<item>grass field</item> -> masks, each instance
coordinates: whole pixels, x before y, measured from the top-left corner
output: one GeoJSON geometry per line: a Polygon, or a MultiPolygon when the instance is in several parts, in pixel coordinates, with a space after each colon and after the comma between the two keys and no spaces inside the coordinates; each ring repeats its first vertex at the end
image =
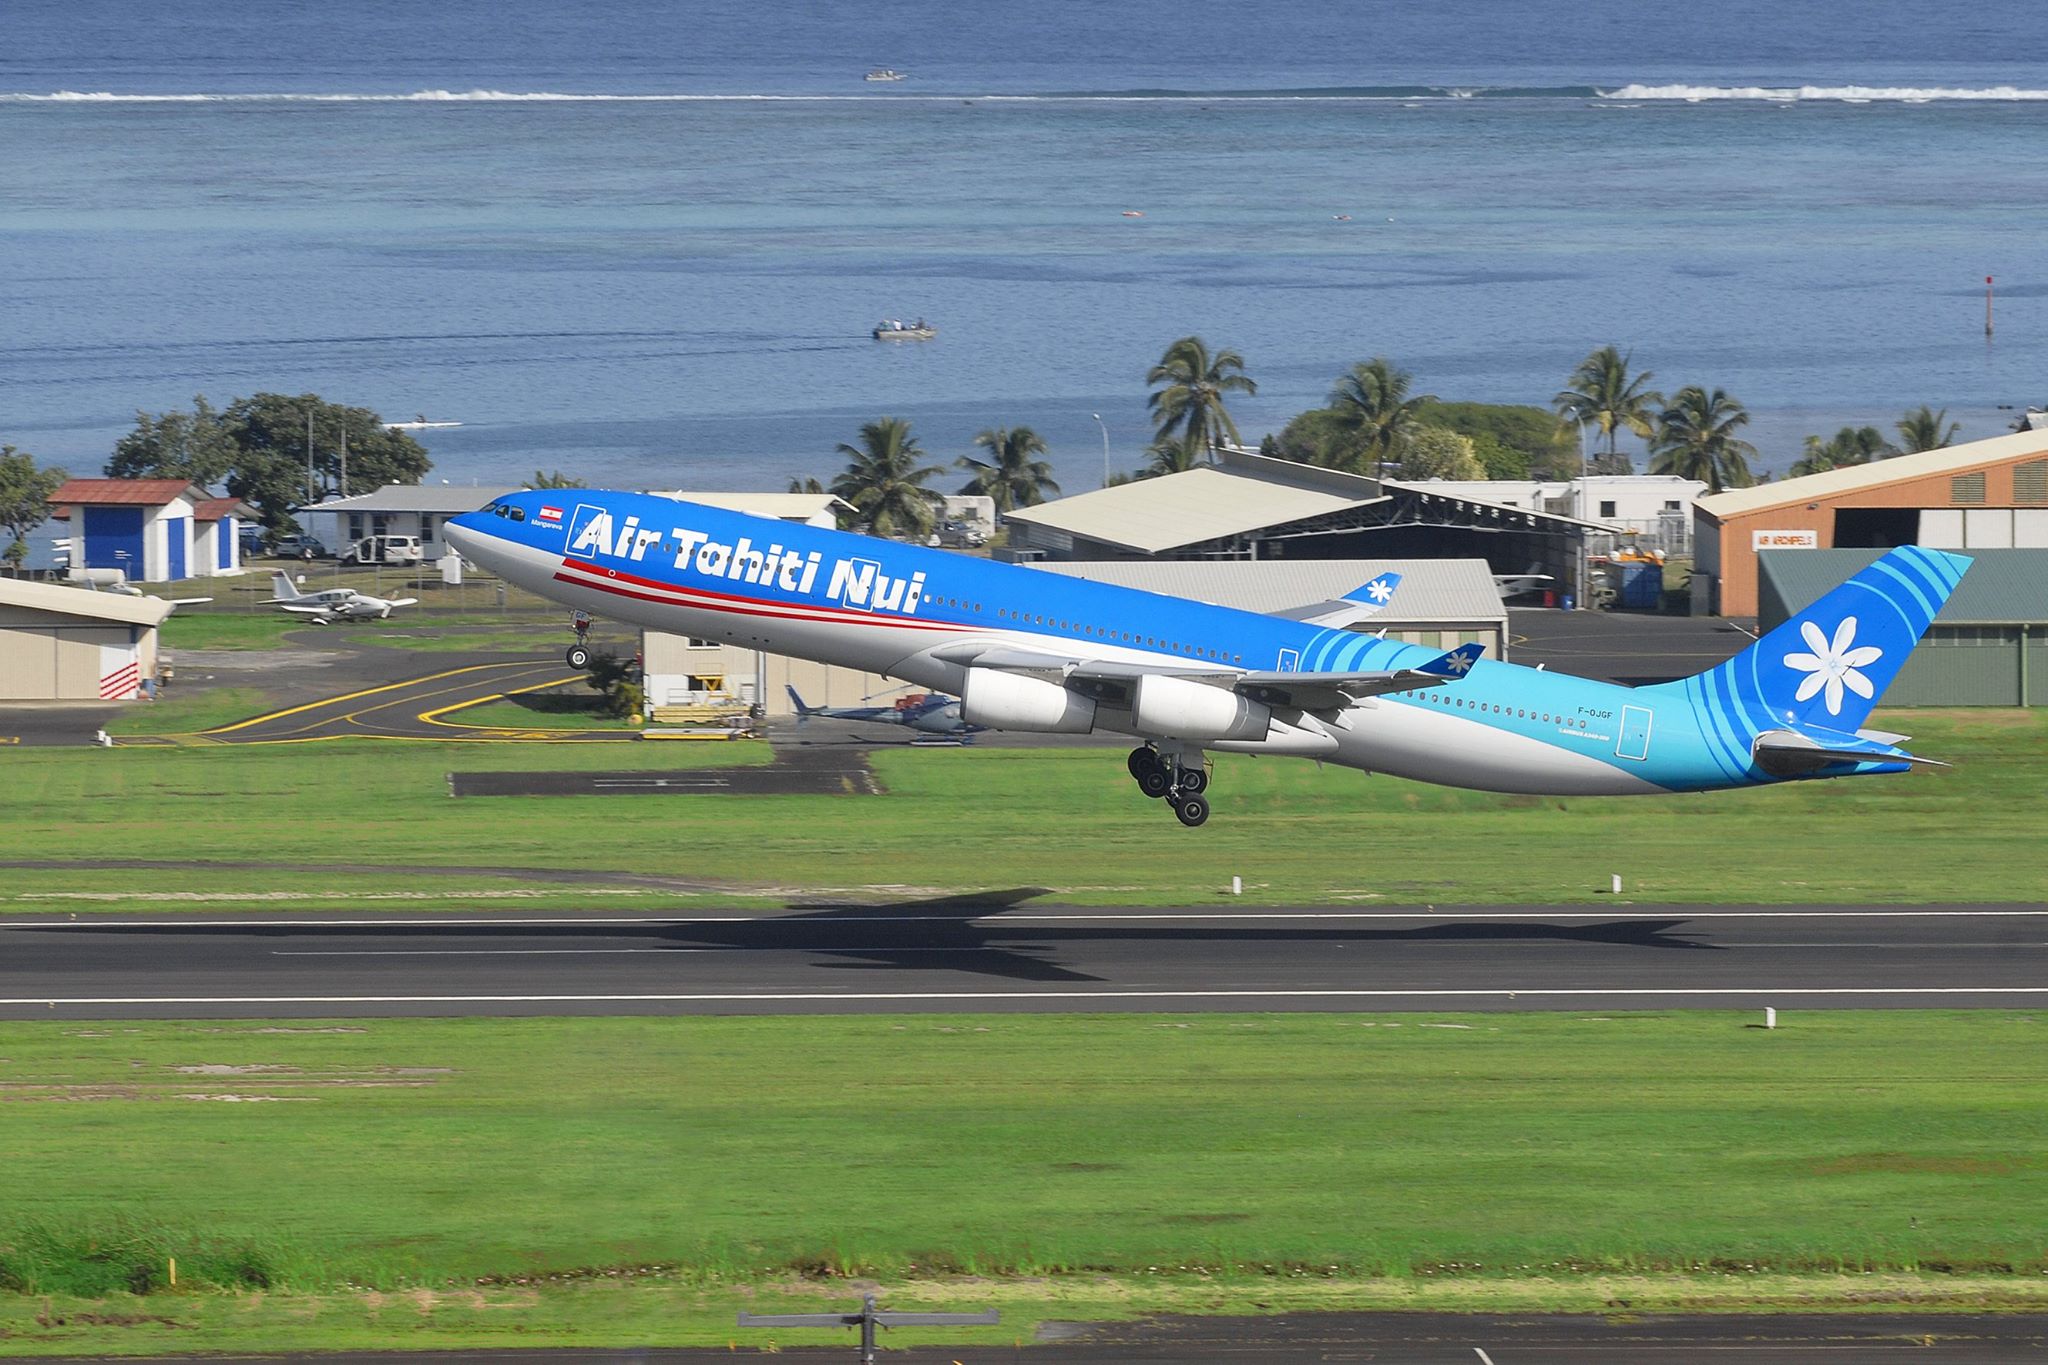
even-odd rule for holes
{"type": "Polygon", "coordinates": [[[849,1278],[912,1281],[924,1299],[1006,1307],[1005,1342],[1042,1316],[1123,1316],[1153,1308],[1617,1306],[1898,1304],[2048,1307],[2047,1016],[1992,1011],[1799,1013],[1767,1033],[1732,1015],[1237,1015],[0,1024],[0,1284],[30,1297],[0,1304],[7,1349],[176,1341],[182,1349],[356,1344],[384,1313],[380,1339],[410,1345],[728,1341],[735,1307],[857,1294],[849,1278]],[[33,1325],[77,1312],[192,1322],[191,1328],[33,1325]]]}
{"type": "MultiPolygon", "coordinates": [[[[356,861],[336,849],[336,828],[395,870],[348,878],[356,892],[406,891],[386,908],[421,909],[437,883],[416,869],[487,862],[507,868],[577,866],[707,880],[730,902],[776,904],[816,891],[878,897],[1031,887],[1080,903],[1178,903],[1216,898],[1239,875],[1250,898],[1272,902],[1552,903],[1591,900],[1619,873],[1629,900],[1804,902],[2016,901],[2048,898],[2039,836],[2048,772],[2048,712],[1880,712],[1875,724],[1916,734],[1915,749],[1956,761],[1953,771],[1661,798],[1529,798],[1457,792],[1284,759],[1218,758],[1211,823],[1191,832],[1134,793],[1117,750],[883,749],[873,755],[885,797],[581,797],[450,800],[445,776],[452,770],[651,768],[769,760],[763,745],[465,745],[374,741],[206,749],[16,750],[3,758],[10,780],[0,790],[0,857],[259,859],[312,864],[356,861]]],[[[48,911],[53,892],[114,896],[76,908],[134,909],[149,888],[333,899],[335,891],[300,872],[92,872],[72,868],[10,872],[0,904],[10,911],[48,911]]],[[[545,889],[540,905],[587,906],[592,900],[571,886],[545,889]]],[[[642,891],[644,904],[665,904],[668,892],[642,891]]]]}

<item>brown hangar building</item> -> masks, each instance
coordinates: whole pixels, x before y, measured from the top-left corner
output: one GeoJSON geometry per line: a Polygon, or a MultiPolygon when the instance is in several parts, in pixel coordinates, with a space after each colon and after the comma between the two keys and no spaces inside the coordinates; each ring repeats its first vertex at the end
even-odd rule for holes
{"type": "Polygon", "coordinates": [[[1759,609],[1759,552],[1763,550],[1886,548],[1909,544],[1948,550],[2048,548],[2048,430],[2024,432],[1701,497],[1694,506],[1693,612],[1754,617],[1759,609]]]}

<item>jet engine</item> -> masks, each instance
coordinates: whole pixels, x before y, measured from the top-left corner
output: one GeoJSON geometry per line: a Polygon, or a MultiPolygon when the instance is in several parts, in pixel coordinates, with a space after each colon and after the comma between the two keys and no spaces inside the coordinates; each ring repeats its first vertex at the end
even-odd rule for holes
{"type": "Polygon", "coordinates": [[[1241,741],[1264,740],[1268,735],[1272,719],[1271,708],[1248,699],[1229,689],[1165,675],[1145,674],[1136,679],[1132,699],[1134,727],[1139,734],[1198,741],[1241,741]]]}
{"type": "Polygon", "coordinates": [[[961,691],[961,717],[969,724],[1001,729],[1070,734],[1088,733],[1094,726],[1096,703],[1071,691],[1058,683],[984,667],[969,667],[961,691]]]}

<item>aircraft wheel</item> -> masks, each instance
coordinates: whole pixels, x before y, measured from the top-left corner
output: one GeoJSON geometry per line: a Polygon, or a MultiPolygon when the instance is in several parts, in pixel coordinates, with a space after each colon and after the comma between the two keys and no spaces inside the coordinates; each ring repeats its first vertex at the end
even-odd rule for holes
{"type": "Polygon", "coordinates": [[[1145,771],[1138,778],[1138,785],[1145,796],[1153,798],[1162,798],[1167,796],[1172,786],[1172,779],[1163,766],[1145,771]]]}
{"type": "Polygon", "coordinates": [[[591,651],[587,647],[580,645],[569,647],[565,657],[568,666],[579,671],[588,670],[592,657],[591,651]]]}
{"type": "Polygon", "coordinates": [[[1208,819],[1210,811],[1209,805],[1205,798],[1199,795],[1182,795],[1176,799],[1173,805],[1175,815],[1183,825],[1191,828],[1200,826],[1208,819]]]}
{"type": "Polygon", "coordinates": [[[1195,796],[1205,791],[1208,784],[1208,776],[1201,766],[1180,768],[1178,775],[1178,789],[1183,796],[1195,796]]]}
{"type": "Polygon", "coordinates": [[[1127,760],[1127,766],[1133,779],[1142,781],[1145,771],[1161,766],[1157,752],[1148,746],[1139,746],[1131,751],[1127,760]]]}

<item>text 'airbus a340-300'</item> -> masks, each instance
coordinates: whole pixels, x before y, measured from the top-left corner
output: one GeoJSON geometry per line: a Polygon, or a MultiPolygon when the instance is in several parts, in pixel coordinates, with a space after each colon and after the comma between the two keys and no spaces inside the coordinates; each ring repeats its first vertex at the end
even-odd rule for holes
{"type": "Polygon", "coordinates": [[[1789,780],[1895,773],[1928,762],[1897,747],[1906,737],[1860,727],[1971,563],[1963,556],[1910,546],[1893,550],[1731,659],[1694,677],[1638,689],[1485,659],[1476,643],[1446,652],[1377,637],[1352,628],[1398,587],[1387,574],[1338,602],[1271,615],[1224,608],[856,534],[790,524],[653,495],[579,490],[512,494],[447,523],[447,540],[463,555],[536,594],[636,625],[882,674],[959,697],[962,722],[995,730],[1131,735],[1130,773],[1145,794],[1166,799],[1184,825],[1208,819],[1206,751],[1292,755],[1439,784],[1498,792],[1560,795],[1645,794],[1747,787],[1789,780]]]}

